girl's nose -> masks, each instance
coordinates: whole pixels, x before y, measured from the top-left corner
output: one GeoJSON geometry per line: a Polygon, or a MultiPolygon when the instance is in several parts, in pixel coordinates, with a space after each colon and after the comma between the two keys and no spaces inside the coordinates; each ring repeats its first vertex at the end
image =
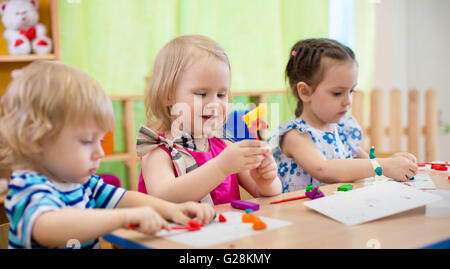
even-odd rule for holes
{"type": "Polygon", "coordinates": [[[210,102],[205,105],[204,108],[205,111],[209,111],[211,112],[218,113],[219,110],[221,110],[221,107],[218,101],[216,99],[216,102],[210,102]]]}
{"type": "Polygon", "coordinates": [[[346,97],[345,99],[344,97],[342,104],[343,106],[347,106],[351,105],[352,101],[352,96],[351,94],[347,94],[346,97]]]}

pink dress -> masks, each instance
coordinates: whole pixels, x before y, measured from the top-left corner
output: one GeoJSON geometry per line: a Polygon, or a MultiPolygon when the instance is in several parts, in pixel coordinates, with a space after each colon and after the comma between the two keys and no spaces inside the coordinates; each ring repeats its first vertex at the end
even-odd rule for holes
{"type": "MultiPolygon", "coordinates": [[[[236,174],[232,174],[223,180],[215,189],[210,192],[211,197],[213,201],[214,205],[228,203],[234,200],[239,200],[240,198],[239,186],[238,179],[236,174]]],[[[210,152],[194,152],[186,149],[195,159],[199,167],[203,165],[203,164],[219,155],[226,147],[226,144],[221,139],[213,137],[214,138],[209,138],[210,148],[210,152]]],[[[138,191],[147,194],[145,183],[142,174],[142,167],[141,170],[138,186],[138,191]]],[[[163,146],[159,147],[163,149],[171,156],[169,151],[163,146]]],[[[174,168],[175,176],[178,177],[175,170],[174,168]]]]}

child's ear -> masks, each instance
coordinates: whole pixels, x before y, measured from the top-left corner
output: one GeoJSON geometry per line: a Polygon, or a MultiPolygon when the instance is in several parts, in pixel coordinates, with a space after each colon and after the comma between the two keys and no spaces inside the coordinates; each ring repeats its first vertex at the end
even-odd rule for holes
{"type": "Polygon", "coordinates": [[[312,88],[306,83],[302,81],[297,83],[297,90],[299,98],[305,103],[305,102],[309,102],[311,98],[311,96],[313,92],[312,88]]]}
{"type": "Polygon", "coordinates": [[[30,143],[29,148],[33,155],[38,156],[43,153],[43,151],[42,142],[40,141],[34,143],[30,143]]]}

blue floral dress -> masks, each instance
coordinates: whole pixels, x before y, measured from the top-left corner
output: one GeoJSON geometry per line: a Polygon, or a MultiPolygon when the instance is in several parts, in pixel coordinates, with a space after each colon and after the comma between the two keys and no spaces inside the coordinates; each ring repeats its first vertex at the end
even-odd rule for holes
{"type": "Polygon", "coordinates": [[[284,134],[290,130],[295,128],[301,133],[308,133],[316,146],[323,154],[327,160],[338,159],[349,159],[357,156],[362,137],[362,132],[361,128],[355,119],[351,115],[347,114],[341,118],[340,122],[334,125],[334,132],[329,132],[316,129],[307,124],[304,120],[297,118],[292,118],[281,124],[278,128],[273,130],[271,138],[267,141],[273,150],[273,155],[278,165],[278,175],[282,182],[283,186],[283,192],[289,192],[304,189],[309,185],[316,185],[320,186],[325,184],[309,175],[293,158],[286,157],[281,150],[280,146],[280,141],[284,134]]]}

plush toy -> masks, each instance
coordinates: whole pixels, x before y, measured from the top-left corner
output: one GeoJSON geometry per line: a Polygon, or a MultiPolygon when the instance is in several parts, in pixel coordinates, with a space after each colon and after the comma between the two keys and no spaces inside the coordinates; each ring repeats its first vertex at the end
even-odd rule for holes
{"type": "Polygon", "coordinates": [[[4,24],[5,28],[4,36],[8,43],[8,50],[10,55],[26,55],[31,53],[35,53],[41,55],[50,53],[52,49],[52,40],[46,36],[47,30],[45,26],[39,23],[39,17],[38,8],[39,4],[38,0],[9,0],[11,1],[0,2],[0,14],[2,14],[2,23],[4,24]]]}

